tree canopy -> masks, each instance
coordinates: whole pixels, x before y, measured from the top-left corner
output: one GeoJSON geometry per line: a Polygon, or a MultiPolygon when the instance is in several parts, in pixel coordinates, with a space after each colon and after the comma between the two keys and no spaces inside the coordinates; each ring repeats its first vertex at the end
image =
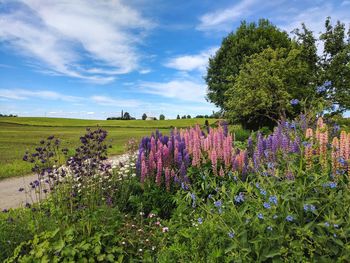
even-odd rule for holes
{"type": "Polygon", "coordinates": [[[215,56],[209,59],[209,64],[207,74],[205,78],[208,88],[207,98],[217,106],[225,110],[225,99],[224,95],[228,88],[228,85],[234,84],[236,78],[245,59],[253,54],[258,53],[269,47],[274,49],[282,47],[285,48],[290,48],[291,44],[291,40],[286,32],[282,31],[265,19],[261,19],[258,23],[248,23],[244,21],[240,25],[235,32],[230,33],[227,37],[223,39],[220,49],[216,52],[215,56]]]}
{"type": "Polygon", "coordinates": [[[290,38],[287,33],[282,31],[268,21],[263,19],[259,20],[258,24],[242,22],[235,32],[231,33],[224,39],[220,48],[214,57],[210,58],[206,80],[208,86],[207,99],[220,107],[222,112],[233,120],[255,129],[264,126],[272,126],[277,119],[288,117],[293,117],[302,111],[311,110],[315,111],[330,110],[336,112],[342,112],[350,108],[350,30],[346,34],[345,25],[338,21],[333,27],[329,18],[325,21],[325,33],[321,34],[320,39],[324,44],[323,53],[320,57],[317,53],[316,39],[311,30],[303,23],[300,28],[293,31],[294,37],[290,38]]]}
{"type": "Polygon", "coordinates": [[[236,81],[230,84],[229,88],[225,94],[226,98],[226,102],[225,107],[229,116],[236,122],[240,122],[249,127],[253,127],[265,125],[271,125],[276,122],[279,118],[294,117],[300,110],[300,101],[305,100],[314,101],[314,87],[308,83],[310,71],[307,62],[303,60],[302,51],[294,48],[289,50],[284,48],[273,49],[268,48],[261,52],[250,56],[242,67],[236,81]]]}

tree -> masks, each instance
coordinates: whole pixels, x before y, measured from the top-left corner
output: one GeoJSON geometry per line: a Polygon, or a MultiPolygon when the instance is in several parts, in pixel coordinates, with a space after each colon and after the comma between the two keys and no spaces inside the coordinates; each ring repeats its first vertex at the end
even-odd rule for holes
{"type": "Polygon", "coordinates": [[[338,20],[334,27],[332,26],[330,17],[328,17],[325,22],[325,32],[321,34],[320,39],[324,45],[324,52],[320,62],[322,70],[321,73],[321,81],[326,84],[322,86],[324,90],[321,90],[326,97],[326,99],[330,101],[335,113],[344,111],[350,108],[350,27],[346,37],[345,29],[345,25],[338,20]]]}
{"type": "Polygon", "coordinates": [[[123,116],[123,119],[126,120],[130,120],[131,119],[131,115],[127,112],[125,112],[123,116]]]}
{"type": "Polygon", "coordinates": [[[180,119],[180,115],[177,115],[177,119],[180,119]]]}
{"type": "Polygon", "coordinates": [[[142,116],[142,120],[146,120],[147,118],[147,116],[145,112],[142,116]]]}
{"type": "Polygon", "coordinates": [[[191,119],[191,115],[187,115],[187,119],[191,119]]]}
{"type": "Polygon", "coordinates": [[[228,115],[235,122],[239,122],[246,127],[256,129],[263,126],[272,126],[276,124],[277,120],[281,118],[294,117],[301,112],[301,107],[300,102],[305,101],[308,106],[312,106],[312,103],[316,103],[315,96],[315,85],[309,82],[312,71],[303,56],[302,49],[291,48],[293,49],[279,48],[275,49],[269,48],[259,53],[251,56],[242,67],[236,81],[231,83],[228,90],[225,94],[227,98],[225,107],[228,115]]]}
{"type": "Polygon", "coordinates": [[[186,115],[184,115],[180,118],[182,119],[186,119],[186,115]]]}
{"type": "Polygon", "coordinates": [[[162,114],[160,114],[159,119],[160,120],[165,120],[165,116],[162,114]]]}
{"type": "Polygon", "coordinates": [[[260,52],[269,47],[275,49],[280,47],[289,49],[291,46],[291,40],[286,32],[283,32],[273,25],[268,20],[262,19],[257,23],[248,23],[243,21],[240,26],[236,31],[229,34],[222,42],[220,49],[216,52],[215,56],[209,59],[209,62],[207,74],[205,78],[208,88],[207,99],[222,109],[225,109],[225,93],[229,86],[235,85],[235,80],[239,73],[241,67],[247,57],[260,52]]]}

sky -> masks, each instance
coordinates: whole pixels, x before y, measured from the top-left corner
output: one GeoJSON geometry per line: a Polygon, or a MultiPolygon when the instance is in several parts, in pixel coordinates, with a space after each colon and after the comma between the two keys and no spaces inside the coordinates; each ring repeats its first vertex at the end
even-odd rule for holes
{"type": "Polygon", "coordinates": [[[209,114],[218,110],[214,105],[206,101],[206,86],[204,78],[209,57],[213,55],[220,46],[223,38],[236,29],[242,20],[250,22],[256,21],[260,18],[266,18],[283,30],[289,33],[303,22],[317,35],[322,31],[326,17],[331,16],[334,21],[339,20],[350,25],[350,0],[329,1],[321,0],[243,0],[237,1],[213,0],[73,0],[0,0],[0,113],[26,116],[69,117],[73,118],[104,119],[110,116],[119,116],[122,109],[138,119],[144,112],[149,116],[158,116],[163,113],[167,118],[174,118],[178,115],[189,115],[209,114]]]}

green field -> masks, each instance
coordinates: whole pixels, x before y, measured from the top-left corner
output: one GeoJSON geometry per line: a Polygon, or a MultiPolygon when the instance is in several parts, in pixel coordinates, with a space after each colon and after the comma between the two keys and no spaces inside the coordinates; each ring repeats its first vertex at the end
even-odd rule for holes
{"type": "MultiPolygon", "coordinates": [[[[185,119],[175,120],[153,121],[132,120],[128,121],[122,120],[110,120],[112,121],[99,120],[65,119],[63,118],[18,117],[16,118],[0,118],[0,180],[4,178],[23,175],[29,173],[31,169],[31,165],[21,160],[26,150],[31,150],[37,145],[40,140],[53,135],[61,139],[62,143],[62,147],[73,149],[79,144],[79,137],[84,134],[86,127],[95,127],[100,126],[108,131],[108,139],[112,147],[109,152],[112,156],[124,152],[124,146],[130,138],[134,138],[138,139],[153,132],[157,128],[164,133],[168,133],[171,127],[176,127],[180,128],[188,127],[197,123],[204,124],[205,119],[185,119]]],[[[210,123],[216,122],[214,119],[209,119],[210,123]]]]}

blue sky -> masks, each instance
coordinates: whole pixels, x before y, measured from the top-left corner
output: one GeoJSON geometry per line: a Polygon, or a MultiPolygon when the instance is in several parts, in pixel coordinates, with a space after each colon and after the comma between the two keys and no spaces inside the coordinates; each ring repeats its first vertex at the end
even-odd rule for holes
{"type": "Polygon", "coordinates": [[[103,119],[109,116],[116,116],[123,109],[139,119],[144,111],[149,115],[158,116],[162,113],[168,118],[174,118],[178,114],[209,114],[217,108],[205,100],[206,86],[203,78],[205,74],[208,58],[215,53],[223,38],[240,24],[241,20],[256,21],[260,18],[267,18],[284,30],[290,32],[304,22],[317,34],[322,30],[325,18],[330,15],[333,20],[340,20],[348,25],[350,21],[350,0],[329,1],[317,0],[273,0],[269,1],[251,0],[232,1],[192,0],[181,1],[141,0],[100,0],[63,0],[59,1],[49,0],[0,0],[0,113],[15,114],[22,116],[43,116],[103,119]]]}

